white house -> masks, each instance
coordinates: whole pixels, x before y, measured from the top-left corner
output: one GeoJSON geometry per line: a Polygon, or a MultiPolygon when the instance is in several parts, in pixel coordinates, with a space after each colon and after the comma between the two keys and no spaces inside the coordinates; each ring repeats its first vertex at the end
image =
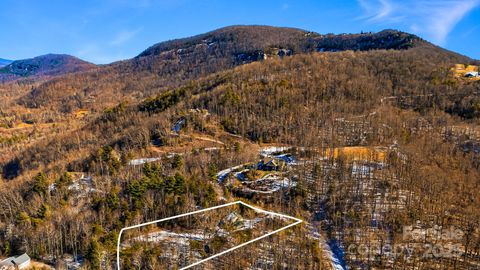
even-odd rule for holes
{"type": "Polygon", "coordinates": [[[471,72],[467,72],[465,75],[465,77],[479,77],[479,72],[475,71],[469,71],[471,72]]]}
{"type": "Polygon", "coordinates": [[[4,270],[19,269],[19,270],[27,268],[30,264],[31,263],[31,259],[26,253],[16,257],[10,257],[4,260],[0,261],[0,270],[4,270]]]}
{"type": "Polygon", "coordinates": [[[13,263],[17,268],[18,269],[24,269],[28,267],[30,265],[31,259],[26,253],[23,254],[17,257],[12,261],[13,263]]]}
{"type": "Polygon", "coordinates": [[[0,270],[8,270],[15,269],[14,266],[14,264],[12,262],[13,259],[15,259],[15,257],[9,257],[9,258],[2,260],[0,260],[0,270]]]}

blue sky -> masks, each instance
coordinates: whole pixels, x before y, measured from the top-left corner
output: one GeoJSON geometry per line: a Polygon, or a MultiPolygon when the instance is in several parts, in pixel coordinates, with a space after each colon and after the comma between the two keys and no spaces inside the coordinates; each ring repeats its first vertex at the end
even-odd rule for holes
{"type": "Polygon", "coordinates": [[[254,24],[295,27],[322,33],[354,33],[362,31],[377,31],[388,28],[414,33],[436,44],[480,60],[480,0],[348,0],[344,1],[298,0],[294,1],[208,0],[50,0],[46,1],[30,0],[1,0],[0,5],[0,58],[15,59],[24,59],[48,53],[63,53],[70,54],[95,63],[107,63],[133,57],[148,47],[157,42],[194,35],[225,26],[237,24],[254,24]]]}

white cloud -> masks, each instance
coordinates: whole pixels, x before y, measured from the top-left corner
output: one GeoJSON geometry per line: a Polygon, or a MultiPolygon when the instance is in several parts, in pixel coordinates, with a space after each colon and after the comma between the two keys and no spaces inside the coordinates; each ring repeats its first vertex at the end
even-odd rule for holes
{"type": "Polygon", "coordinates": [[[413,33],[424,35],[435,43],[441,45],[445,45],[448,35],[461,20],[472,10],[480,5],[480,0],[403,0],[357,0],[364,12],[363,16],[359,18],[370,23],[376,23],[391,24],[400,22],[408,25],[413,33]]]}
{"type": "Polygon", "coordinates": [[[359,0],[360,3],[363,8],[367,11],[366,18],[370,21],[379,21],[386,18],[392,19],[388,17],[391,16],[394,10],[394,6],[393,3],[388,0],[378,0],[374,1],[364,0],[359,0]]]}
{"type": "Polygon", "coordinates": [[[430,22],[426,29],[432,34],[434,39],[440,44],[444,44],[448,35],[458,23],[462,20],[464,16],[479,4],[479,0],[474,0],[468,1],[439,1],[444,2],[436,5],[427,4],[427,9],[431,10],[432,18],[430,22]]]}
{"type": "Polygon", "coordinates": [[[392,13],[394,9],[392,2],[391,2],[387,0],[377,0],[373,1],[369,0],[357,0],[360,5],[364,10],[365,14],[362,14],[364,15],[358,18],[361,19],[365,19],[372,22],[373,21],[379,21],[383,19],[388,18],[392,13]]]}
{"type": "Polygon", "coordinates": [[[138,30],[125,30],[118,32],[111,42],[110,40],[110,42],[109,45],[114,46],[119,46],[124,44],[134,38],[140,31],[140,29],[136,29],[138,30]]]}

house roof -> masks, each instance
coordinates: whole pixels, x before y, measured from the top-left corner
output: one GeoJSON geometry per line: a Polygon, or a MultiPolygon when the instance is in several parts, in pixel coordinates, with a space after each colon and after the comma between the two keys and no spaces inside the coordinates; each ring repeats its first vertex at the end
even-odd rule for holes
{"type": "Polygon", "coordinates": [[[479,74],[479,72],[471,71],[472,72],[467,72],[465,75],[465,77],[477,77],[479,74]]]}
{"type": "Polygon", "coordinates": [[[0,266],[13,266],[13,265],[12,261],[16,258],[14,257],[10,257],[1,261],[0,262],[0,266]]]}
{"type": "Polygon", "coordinates": [[[277,166],[278,165],[276,160],[272,159],[269,160],[264,164],[268,165],[272,165],[277,166]]]}
{"type": "Polygon", "coordinates": [[[26,253],[24,254],[23,254],[17,257],[13,260],[11,261],[16,265],[20,265],[24,263],[29,261],[30,259],[30,258],[26,253]]]}

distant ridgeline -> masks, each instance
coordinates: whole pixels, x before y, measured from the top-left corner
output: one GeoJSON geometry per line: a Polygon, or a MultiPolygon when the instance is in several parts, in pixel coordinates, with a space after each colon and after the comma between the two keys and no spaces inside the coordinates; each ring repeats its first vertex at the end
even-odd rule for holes
{"type": "Polygon", "coordinates": [[[74,72],[83,71],[95,67],[95,65],[69,55],[53,54],[39,56],[34,58],[14,61],[0,59],[0,83],[14,80],[27,78],[31,79],[46,78],[74,72]]]}
{"type": "Polygon", "coordinates": [[[13,61],[9,60],[0,58],[0,67],[6,66],[7,65],[11,63],[13,61]]]}

